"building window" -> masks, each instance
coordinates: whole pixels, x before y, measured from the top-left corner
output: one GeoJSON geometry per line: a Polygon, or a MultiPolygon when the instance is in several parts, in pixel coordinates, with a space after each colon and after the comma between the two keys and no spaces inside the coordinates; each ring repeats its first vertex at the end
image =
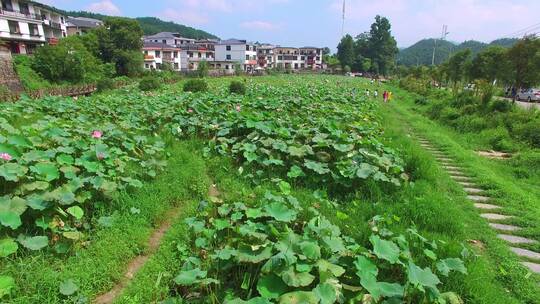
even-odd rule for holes
{"type": "Polygon", "coordinates": [[[156,58],[160,58],[161,56],[161,51],[155,51],[155,56],[156,58]]]}
{"type": "Polygon", "coordinates": [[[227,45],[226,48],[227,51],[231,51],[231,46],[229,45],[227,45]]]}
{"type": "Polygon", "coordinates": [[[12,34],[20,34],[19,22],[9,20],[8,23],[11,35],[12,34]]]}
{"type": "Polygon", "coordinates": [[[2,9],[8,11],[13,11],[13,8],[11,0],[2,0],[2,9]]]}
{"type": "Polygon", "coordinates": [[[231,55],[226,55],[226,59],[229,60],[231,60],[231,55]]]}
{"type": "Polygon", "coordinates": [[[30,35],[33,36],[40,36],[38,28],[38,25],[36,24],[29,24],[30,35]]]}
{"type": "Polygon", "coordinates": [[[253,46],[253,51],[257,51],[257,47],[255,46],[253,46]]]}
{"type": "Polygon", "coordinates": [[[305,64],[303,62],[301,65],[302,70],[303,69],[305,68],[305,64]]]}
{"type": "Polygon", "coordinates": [[[28,4],[26,3],[19,2],[19,4],[20,12],[25,15],[30,15],[30,12],[28,4]]]}
{"type": "Polygon", "coordinates": [[[162,40],[163,45],[164,44],[167,44],[167,40],[162,40]]]}
{"type": "Polygon", "coordinates": [[[294,65],[294,69],[298,69],[298,63],[295,63],[294,65]]]}
{"type": "Polygon", "coordinates": [[[320,61],[320,57],[316,57],[316,61],[320,61]]]}
{"type": "Polygon", "coordinates": [[[173,52],[173,57],[176,58],[178,57],[178,52],[176,51],[173,52]]]}
{"type": "Polygon", "coordinates": [[[179,64],[178,63],[174,63],[174,67],[177,71],[179,68],[179,64]]]}
{"type": "Polygon", "coordinates": [[[248,45],[246,45],[246,51],[250,51],[250,46],[248,45]]]}
{"type": "Polygon", "coordinates": [[[149,69],[149,64],[145,64],[145,68],[148,69],[149,69]]]}
{"type": "Polygon", "coordinates": [[[301,60],[304,61],[305,60],[305,56],[301,56],[301,60]]]}
{"type": "Polygon", "coordinates": [[[278,60],[283,60],[283,56],[278,56],[278,60]]]}
{"type": "Polygon", "coordinates": [[[228,70],[229,69],[229,65],[225,65],[225,69],[228,70]]]}
{"type": "Polygon", "coordinates": [[[146,49],[144,52],[144,55],[148,55],[148,51],[146,49]]]}
{"type": "Polygon", "coordinates": [[[200,57],[201,59],[202,55],[199,51],[198,56],[199,59],[200,57]]]}
{"type": "Polygon", "coordinates": [[[193,58],[193,53],[192,52],[188,52],[188,54],[189,58],[193,58]]]}
{"type": "Polygon", "coordinates": [[[246,55],[246,60],[250,60],[250,56],[248,55],[246,55]]]}

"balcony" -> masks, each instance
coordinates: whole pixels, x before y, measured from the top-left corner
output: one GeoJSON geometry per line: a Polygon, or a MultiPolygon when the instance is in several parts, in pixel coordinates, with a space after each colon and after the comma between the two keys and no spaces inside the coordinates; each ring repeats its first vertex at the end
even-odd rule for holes
{"type": "Polygon", "coordinates": [[[11,9],[4,9],[0,8],[0,15],[2,15],[8,17],[24,18],[28,19],[37,20],[41,20],[41,16],[36,15],[26,11],[22,12],[23,11],[18,11],[11,9]]]}
{"type": "Polygon", "coordinates": [[[156,58],[152,55],[144,55],[144,60],[147,61],[151,61],[155,59],[156,58]]]}
{"type": "Polygon", "coordinates": [[[57,29],[61,29],[61,25],[60,23],[54,22],[50,20],[43,20],[43,24],[52,28],[57,29]]]}
{"type": "Polygon", "coordinates": [[[57,45],[59,41],[59,39],[57,38],[47,38],[47,41],[49,45],[57,45]]]}

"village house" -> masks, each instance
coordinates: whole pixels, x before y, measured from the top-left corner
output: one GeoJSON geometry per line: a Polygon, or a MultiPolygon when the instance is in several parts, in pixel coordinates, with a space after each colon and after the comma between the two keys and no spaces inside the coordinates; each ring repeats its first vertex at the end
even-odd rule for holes
{"type": "Polygon", "coordinates": [[[71,16],[67,18],[67,36],[79,35],[83,35],[89,31],[93,29],[103,25],[103,21],[91,18],[81,17],[71,17],[71,16]]]}
{"type": "Polygon", "coordinates": [[[172,69],[176,71],[181,71],[182,63],[180,53],[180,49],[174,46],[170,46],[170,45],[159,42],[144,42],[143,48],[144,58],[144,68],[150,70],[156,70],[162,69],[164,64],[169,64],[172,69]]]}
{"type": "Polygon", "coordinates": [[[37,47],[47,43],[56,44],[61,37],[67,37],[66,18],[57,12],[41,4],[31,1],[7,0],[2,0],[0,11],[0,38],[7,42],[7,46],[11,53],[16,54],[32,54],[37,47]]]}
{"type": "Polygon", "coordinates": [[[264,69],[269,68],[275,68],[274,51],[275,46],[274,45],[266,44],[262,44],[257,47],[258,66],[264,69]]]}
{"type": "Polygon", "coordinates": [[[249,73],[254,71],[257,66],[257,47],[254,43],[250,43],[245,40],[231,39],[227,40],[221,41],[215,45],[215,60],[229,64],[234,67],[235,64],[239,64],[242,70],[249,73]]]}

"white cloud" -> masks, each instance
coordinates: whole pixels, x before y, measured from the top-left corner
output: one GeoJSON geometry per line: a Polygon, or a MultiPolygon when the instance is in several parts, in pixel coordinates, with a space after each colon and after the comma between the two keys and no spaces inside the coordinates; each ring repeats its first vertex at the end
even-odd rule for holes
{"type": "Polygon", "coordinates": [[[199,25],[208,23],[209,19],[206,15],[200,13],[194,10],[179,10],[168,8],[158,14],[158,17],[168,21],[174,21],[183,24],[194,24],[199,25]]]}
{"type": "Polygon", "coordinates": [[[98,13],[109,15],[117,16],[121,15],[121,12],[119,8],[112,1],[108,0],[103,0],[103,1],[91,3],[86,8],[87,11],[98,13]]]}
{"type": "Polygon", "coordinates": [[[281,28],[281,25],[270,22],[258,20],[254,20],[252,21],[247,21],[240,24],[241,27],[244,28],[254,30],[259,30],[270,31],[277,30],[281,28]]]}

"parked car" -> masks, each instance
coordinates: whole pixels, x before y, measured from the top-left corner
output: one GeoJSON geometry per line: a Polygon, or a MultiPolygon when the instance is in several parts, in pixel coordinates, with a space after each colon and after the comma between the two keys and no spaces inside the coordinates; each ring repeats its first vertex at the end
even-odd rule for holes
{"type": "Polygon", "coordinates": [[[536,89],[532,88],[534,89],[524,89],[517,93],[516,96],[516,100],[518,101],[525,100],[529,102],[540,102],[540,89],[536,89]]]}

